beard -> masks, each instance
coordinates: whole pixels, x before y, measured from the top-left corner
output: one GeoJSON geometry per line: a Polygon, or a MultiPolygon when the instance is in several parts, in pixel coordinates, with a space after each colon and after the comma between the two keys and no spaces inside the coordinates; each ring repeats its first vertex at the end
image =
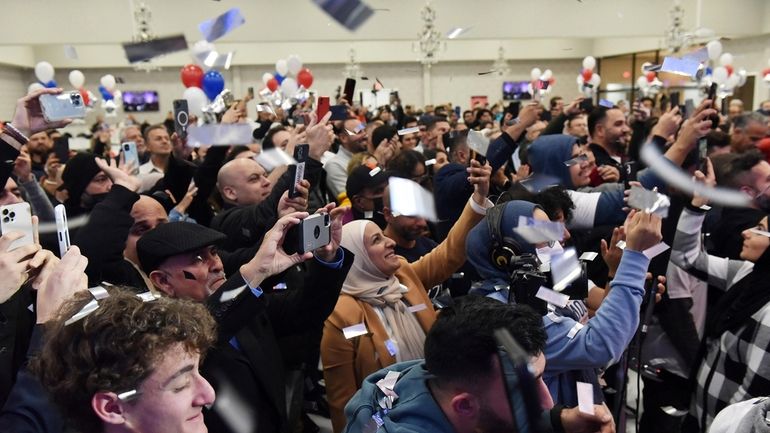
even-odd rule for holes
{"type": "Polygon", "coordinates": [[[479,422],[474,431],[477,433],[515,433],[517,430],[516,426],[504,420],[486,406],[481,408],[479,416],[479,422]]]}

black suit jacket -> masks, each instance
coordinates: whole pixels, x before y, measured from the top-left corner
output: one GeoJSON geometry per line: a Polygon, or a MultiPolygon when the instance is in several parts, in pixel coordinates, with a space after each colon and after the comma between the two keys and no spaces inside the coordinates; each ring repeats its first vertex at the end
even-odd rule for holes
{"type": "Polygon", "coordinates": [[[218,322],[218,339],[216,345],[208,354],[202,368],[203,375],[213,384],[220,401],[234,399],[240,402],[243,409],[231,414],[215,405],[213,409],[204,412],[206,424],[211,432],[235,432],[227,422],[229,416],[245,417],[251,424],[254,432],[283,432],[287,429],[285,386],[283,363],[277,340],[290,335],[302,335],[314,329],[321,329],[325,320],[334,309],[343,283],[352,264],[354,255],[344,249],[344,260],[341,269],[332,269],[312,259],[307,262],[307,270],[303,289],[271,292],[256,298],[246,286],[240,274],[233,275],[207,302],[210,310],[218,322]],[[232,300],[221,302],[233,295],[238,290],[243,290],[232,300]],[[233,347],[233,339],[238,347],[233,347]]]}

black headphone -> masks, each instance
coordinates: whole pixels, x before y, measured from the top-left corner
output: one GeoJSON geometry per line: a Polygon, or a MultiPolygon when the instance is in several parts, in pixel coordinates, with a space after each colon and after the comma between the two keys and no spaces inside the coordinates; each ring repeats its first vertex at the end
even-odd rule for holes
{"type": "Polygon", "coordinates": [[[486,218],[491,241],[490,258],[494,266],[499,269],[508,272],[512,261],[522,250],[520,244],[512,237],[503,236],[501,228],[501,224],[505,209],[506,203],[502,203],[487,210],[486,218]]]}

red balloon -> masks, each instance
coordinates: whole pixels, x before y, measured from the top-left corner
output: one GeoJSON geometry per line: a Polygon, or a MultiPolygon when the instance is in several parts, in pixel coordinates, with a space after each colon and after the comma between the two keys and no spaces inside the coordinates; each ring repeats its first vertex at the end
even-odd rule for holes
{"type": "Polygon", "coordinates": [[[278,79],[272,78],[267,82],[266,87],[271,91],[275,91],[278,89],[279,85],[279,84],[277,80],[278,79]]]}
{"type": "Polygon", "coordinates": [[[582,76],[584,80],[584,82],[589,82],[592,77],[593,73],[592,70],[588,69],[584,69],[582,72],[582,76]]]}
{"type": "Polygon", "coordinates": [[[87,106],[91,105],[90,104],[90,98],[88,94],[88,92],[85,88],[81,87],[79,90],[79,92],[83,101],[83,103],[87,106]]]}
{"type": "Polygon", "coordinates": [[[556,81],[554,77],[551,77],[548,81],[550,85],[554,85],[556,81]]]}
{"type": "Polygon", "coordinates": [[[655,72],[654,71],[650,71],[646,73],[646,78],[649,83],[653,82],[655,80],[656,76],[655,72]]]}
{"type": "Polygon", "coordinates": [[[297,80],[298,84],[302,86],[306,89],[310,88],[313,82],[313,76],[311,72],[308,68],[302,68],[297,75],[297,80]]]}
{"type": "Polygon", "coordinates": [[[763,77],[769,74],[770,74],[770,68],[765,68],[762,73],[763,75],[763,77]]]}
{"type": "Polygon", "coordinates": [[[728,77],[732,75],[734,71],[734,67],[730,65],[725,66],[725,70],[726,69],[728,73],[728,77]]]}
{"type": "Polygon", "coordinates": [[[204,72],[199,66],[193,64],[189,64],[184,66],[181,70],[181,80],[185,87],[189,88],[192,87],[196,87],[201,88],[204,72]]]}

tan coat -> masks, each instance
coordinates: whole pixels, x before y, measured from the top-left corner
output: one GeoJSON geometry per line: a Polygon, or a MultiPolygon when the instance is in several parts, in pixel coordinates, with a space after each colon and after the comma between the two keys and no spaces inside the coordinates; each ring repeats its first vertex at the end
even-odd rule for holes
{"type": "MultiPolygon", "coordinates": [[[[385,344],[389,337],[383,324],[373,307],[346,294],[341,294],[334,311],[325,323],[321,347],[321,354],[331,417],[335,433],[341,432],[345,425],[344,407],[368,375],[396,362],[396,358],[391,355],[385,344]],[[349,339],[344,338],[343,329],[364,322],[369,334],[349,339]]],[[[403,257],[399,257],[401,265],[395,275],[399,282],[409,289],[402,300],[408,305],[415,306],[423,303],[426,308],[414,314],[426,333],[435,321],[436,313],[427,294],[428,289],[448,279],[466,260],[465,247],[466,235],[483,217],[472,210],[467,204],[462,214],[449,233],[447,239],[418,261],[410,264],[403,257]]]]}

